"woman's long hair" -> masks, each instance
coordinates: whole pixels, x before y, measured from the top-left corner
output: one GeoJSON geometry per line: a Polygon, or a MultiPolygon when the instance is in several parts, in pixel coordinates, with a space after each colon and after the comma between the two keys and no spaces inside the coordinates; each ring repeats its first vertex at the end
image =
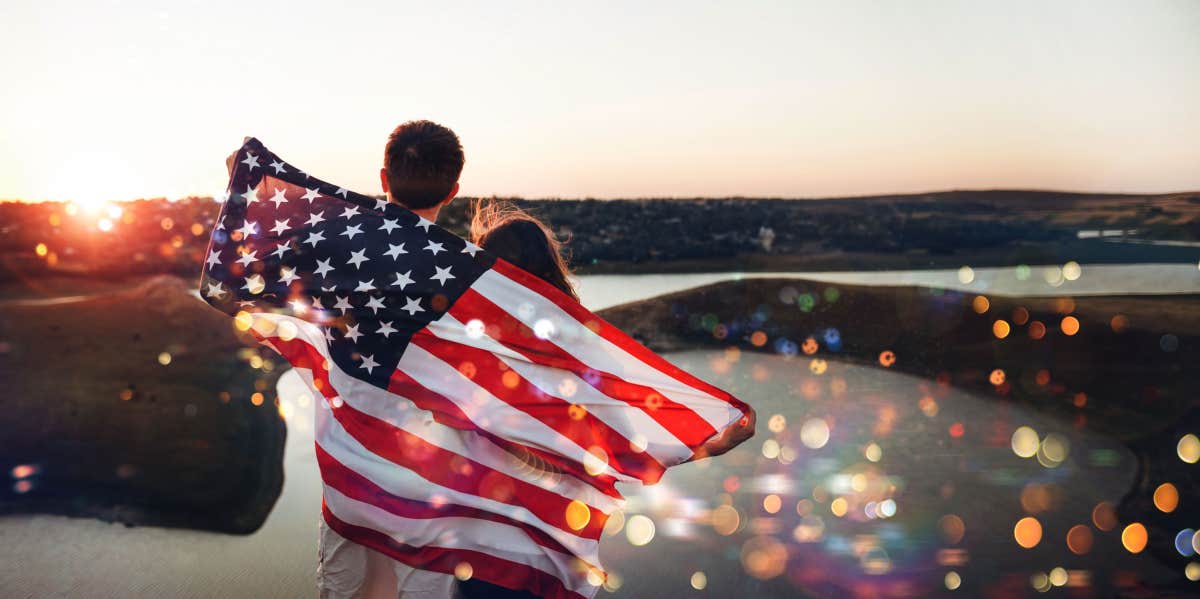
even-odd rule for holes
{"type": "Polygon", "coordinates": [[[545,223],[508,201],[476,199],[472,203],[473,216],[470,225],[470,235],[472,242],[489,252],[541,278],[574,298],[579,298],[567,277],[570,273],[562,243],[545,223]]]}

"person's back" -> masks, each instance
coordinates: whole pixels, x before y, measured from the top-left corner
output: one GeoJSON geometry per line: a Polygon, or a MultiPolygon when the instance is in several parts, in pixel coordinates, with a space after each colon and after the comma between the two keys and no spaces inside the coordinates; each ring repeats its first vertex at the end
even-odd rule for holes
{"type": "MultiPolygon", "coordinates": [[[[404,122],[393,130],[385,147],[384,164],[380,171],[381,188],[388,201],[402,206],[431,222],[435,221],[441,208],[454,199],[459,189],[458,181],[466,159],[459,138],[450,129],[427,120],[404,122]]],[[[321,519],[319,542],[318,586],[322,599],[395,597],[432,598],[451,597],[454,592],[455,576],[413,568],[341,536],[328,527],[321,519]]]]}
{"type": "MultiPolygon", "coordinates": [[[[457,581],[453,576],[411,568],[373,550],[343,538],[326,526],[321,525],[319,585],[322,598],[349,597],[479,597],[525,599],[537,597],[529,592],[511,590],[476,579],[457,581]]],[[[459,139],[449,129],[428,121],[410,121],[399,126],[390,135],[380,176],[381,186],[389,201],[403,206],[430,221],[435,221],[440,209],[454,199],[458,190],[458,179],[465,161],[459,139]]],[[[567,278],[568,272],[559,241],[542,222],[511,204],[494,202],[475,202],[470,239],[481,248],[546,281],[575,298],[575,293],[567,278]]],[[[551,470],[555,468],[532,455],[519,455],[530,467],[551,470]]]]}

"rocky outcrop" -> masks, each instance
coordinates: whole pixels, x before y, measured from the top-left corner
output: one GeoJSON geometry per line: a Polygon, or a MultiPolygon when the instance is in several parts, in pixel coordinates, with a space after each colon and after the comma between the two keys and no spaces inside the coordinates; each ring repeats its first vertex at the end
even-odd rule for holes
{"type": "Polygon", "coordinates": [[[720,283],[605,309],[600,315],[658,352],[702,346],[783,353],[794,356],[799,368],[817,368],[813,360],[843,360],[897,369],[953,385],[1036,406],[1039,410],[1056,412],[1104,432],[1131,440],[1164,428],[1195,405],[1195,390],[1200,384],[1200,331],[1200,297],[1184,295],[1056,298],[989,297],[977,304],[976,295],[932,288],[841,285],[794,279],[750,279],[720,283]],[[1078,322],[1078,331],[1069,336],[1062,328],[1067,316],[1078,322]],[[993,323],[1002,319],[1009,331],[998,339],[993,323]]]}
{"type": "Polygon", "coordinates": [[[0,491],[0,512],[39,512],[94,517],[127,523],[187,527],[238,533],[251,533],[262,524],[283,487],[282,456],[286,430],[275,403],[275,380],[283,368],[266,348],[259,349],[251,338],[234,330],[232,320],[193,297],[191,283],[164,275],[127,289],[80,298],[10,299],[0,302],[0,377],[6,388],[0,411],[0,460],[8,479],[0,491]]]}

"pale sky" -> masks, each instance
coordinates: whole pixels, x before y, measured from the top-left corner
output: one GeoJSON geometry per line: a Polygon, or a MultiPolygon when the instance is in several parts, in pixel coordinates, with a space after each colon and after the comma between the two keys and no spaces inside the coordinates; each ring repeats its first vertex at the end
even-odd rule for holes
{"type": "Polygon", "coordinates": [[[537,197],[744,196],[809,197],[995,187],[1104,191],[1159,192],[1200,189],[1200,1],[758,2],[515,2],[511,3],[349,2],[346,9],[327,2],[197,2],[4,0],[0,16],[0,198],[100,200],[215,193],[226,184],[222,158],[251,134],[288,161],[332,183],[376,194],[384,142],[391,128],[406,119],[429,118],[455,129],[466,148],[463,194],[537,197]]]}

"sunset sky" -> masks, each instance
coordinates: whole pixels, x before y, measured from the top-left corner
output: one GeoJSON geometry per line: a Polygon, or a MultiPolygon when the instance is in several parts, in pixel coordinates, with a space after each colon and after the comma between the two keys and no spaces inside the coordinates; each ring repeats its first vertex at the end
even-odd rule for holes
{"type": "Polygon", "coordinates": [[[457,130],[467,150],[463,194],[544,197],[719,196],[727,195],[809,197],[991,187],[1152,192],[1200,189],[1200,1],[817,2],[511,3],[351,2],[336,11],[323,2],[64,2],[7,0],[0,5],[0,198],[102,200],[214,194],[225,186],[223,158],[249,134],[304,170],[340,185],[375,194],[386,134],[404,119],[430,118],[457,130]]]}

